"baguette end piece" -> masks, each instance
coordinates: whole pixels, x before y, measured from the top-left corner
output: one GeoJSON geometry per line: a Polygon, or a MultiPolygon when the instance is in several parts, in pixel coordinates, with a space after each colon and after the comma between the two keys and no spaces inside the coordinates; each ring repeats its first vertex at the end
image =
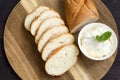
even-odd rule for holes
{"type": "Polygon", "coordinates": [[[69,28],[71,33],[75,33],[81,30],[82,28],[83,27],[87,24],[98,21],[99,17],[93,17],[95,18],[88,19],[83,22],[82,22],[77,25],[76,26],[76,27],[72,29],[70,28],[69,28]]]}
{"type": "Polygon", "coordinates": [[[63,74],[67,71],[76,63],[78,54],[79,54],[79,50],[78,49],[75,45],[71,44],[69,44],[61,48],[56,52],[53,54],[55,55],[53,55],[46,61],[45,68],[46,72],[50,75],[55,76],[59,76],[63,74]]]}
{"type": "Polygon", "coordinates": [[[75,33],[79,31],[80,31],[81,28],[85,25],[92,22],[96,22],[99,18],[99,14],[95,4],[94,0],[77,0],[73,1],[75,0],[68,1],[70,0],[65,0],[65,6],[66,4],[65,9],[65,11],[67,23],[71,33],[75,33]]]}
{"type": "Polygon", "coordinates": [[[24,26],[26,29],[26,30],[30,31],[31,22],[37,17],[38,17],[41,12],[50,8],[46,7],[47,6],[39,6],[39,7],[34,10],[34,11],[30,13],[25,17],[24,26]]]}

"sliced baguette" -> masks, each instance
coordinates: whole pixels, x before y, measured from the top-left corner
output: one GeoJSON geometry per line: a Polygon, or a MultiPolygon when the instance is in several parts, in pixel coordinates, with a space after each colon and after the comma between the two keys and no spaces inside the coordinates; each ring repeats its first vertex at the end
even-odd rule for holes
{"type": "Polygon", "coordinates": [[[53,55],[49,58],[48,59],[45,64],[45,69],[48,74],[54,76],[59,76],[63,74],[67,71],[75,64],[77,60],[77,56],[79,53],[79,51],[77,47],[73,44],[69,44],[67,45],[66,45],[61,48],[53,53],[53,55]]]}
{"type": "Polygon", "coordinates": [[[41,52],[45,44],[52,38],[56,36],[61,34],[66,33],[69,31],[67,27],[65,26],[58,26],[60,27],[55,27],[51,28],[44,32],[44,33],[41,37],[38,43],[38,50],[41,54],[41,52]]]}
{"type": "Polygon", "coordinates": [[[51,40],[47,43],[46,44],[44,48],[43,49],[42,54],[42,58],[45,62],[49,56],[50,55],[51,55],[53,51],[57,48],[67,44],[73,43],[75,40],[72,34],[68,33],[67,33],[60,35],[57,37],[51,40]]]}
{"type": "Polygon", "coordinates": [[[44,21],[40,26],[35,37],[35,41],[38,45],[38,40],[39,42],[40,38],[45,31],[53,27],[56,27],[57,25],[57,27],[65,24],[64,23],[64,22],[61,18],[57,17],[52,17],[54,18],[50,18],[44,21]]]}
{"type": "Polygon", "coordinates": [[[32,12],[26,16],[24,23],[24,25],[26,29],[26,30],[30,31],[30,27],[31,23],[34,19],[40,15],[40,13],[44,11],[45,10],[50,9],[48,7],[44,6],[40,6],[32,12]]]}
{"type": "Polygon", "coordinates": [[[60,17],[60,16],[56,11],[52,10],[46,10],[44,11],[43,11],[37,19],[33,21],[31,25],[31,29],[30,30],[32,35],[35,36],[36,33],[38,29],[40,24],[45,20],[49,18],[56,17],[60,17]]]}

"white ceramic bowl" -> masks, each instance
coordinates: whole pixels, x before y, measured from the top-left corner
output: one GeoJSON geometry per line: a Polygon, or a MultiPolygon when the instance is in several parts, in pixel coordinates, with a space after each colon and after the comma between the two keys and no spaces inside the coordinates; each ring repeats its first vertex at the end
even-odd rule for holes
{"type": "Polygon", "coordinates": [[[116,49],[118,45],[118,42],[117,37],[114,31],[108,26],[102,23],[91,23],[83,27],[79,33],[78,38],[78,45],[81,51],[84,55],[90,59],[95,60],[104,60],[109,58],[114,54],[116,49]],[[96,39],[96,35],[101,35],[106,32],[108,31],[112,33],[111,37],[107,40],[103,42],[98,42],[96,39]]]}

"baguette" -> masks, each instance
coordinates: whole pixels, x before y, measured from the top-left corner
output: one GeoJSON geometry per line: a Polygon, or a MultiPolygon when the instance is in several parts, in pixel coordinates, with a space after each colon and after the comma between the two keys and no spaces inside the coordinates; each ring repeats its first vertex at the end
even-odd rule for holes
{"type": "Polygon", "coordinates": [[[81,28],[85,25],[89,23],[97,21],[99,19],[99,15],[95,5],[94,0],[70,0],[72,1],[68,0],[65,0],[65,11],[67,23],[71,33],[75,33],[79,31],[80,31],[81,28]]]}
{"type": "Polygon", "coordinates": [[[73,44],[75,40],[73,35],[69,33],[69,31],[67,27],[65,26],[64,22],[61,18],[59,14],[53,10],[48,8],[48,7],[41,6],[35,10],[30,14],[29,13],[25,19],[25,20],[24,24],[26,29],[31,32],[31,34],[35,37],[35,41],[38,46],[38,50],[41,54],[42,59],[45,61],[45,69],[48,74],[54,76],[58,76],[63,74],[64,73],[74,65],[77,60],[77,56],[79,53],[79,51],[77,47],[73,44]]]}
{"type": "Polygon", "coordinates": [[[70,44],[66,45],[61,48],[53,53],[53,55],[49,58],[48,59],[45,64],[45,69],[48,74],[54,76],[59,76],[63,74],[67,71],[76,63],[78,54],[79,54],[79,51],[77,47],[73,44],[70,44]]]}

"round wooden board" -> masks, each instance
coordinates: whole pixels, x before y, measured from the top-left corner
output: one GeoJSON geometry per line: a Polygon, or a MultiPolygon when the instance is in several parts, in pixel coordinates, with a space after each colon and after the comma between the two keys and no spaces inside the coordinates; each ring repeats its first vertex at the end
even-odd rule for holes
{"type": "MultiPolygon", "coordinates": [[[[41,59],[41,55],[40,54],[37,50],[37,46],[34,41],[34,37],[27,31],[25,29],[23,23],[24,25],[24,22],[25,16],[33,10],[40,5],[44,4],[54,9],[58,12],[59,12],[63,19],[65,20],[64,9],[64,5],[63,0],[21,0],[16,6],[11,13],[7,21],[4,33],[4,46],[7,58],[12,67],[15,71],[20,77],[21,79],[26,80],[100,80],[108,71],[112,65],[114,61],[117,51],[117,49],[115,53],[112,57],[106,60],[102,61],[94,61],[87,58],[81,53],[80,54],[78,57],[78,60],[76,64],[68,71],[64,74],[58,77],[54,77],[49,75],[45,72],[44,66],[45,62],[41,59]]],[[[98,10],[99,10],[100,18],[98,22],[102,22],[110,26],[116,33],[118,37],[118,33],[116,25],[114,19],[109,11],[106,7],[101,1],[102,0],[95,0],[98,10]]]]}

